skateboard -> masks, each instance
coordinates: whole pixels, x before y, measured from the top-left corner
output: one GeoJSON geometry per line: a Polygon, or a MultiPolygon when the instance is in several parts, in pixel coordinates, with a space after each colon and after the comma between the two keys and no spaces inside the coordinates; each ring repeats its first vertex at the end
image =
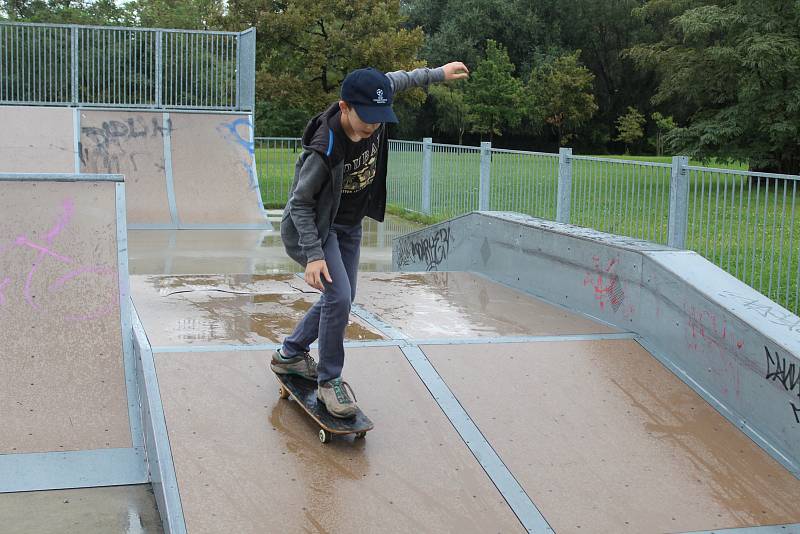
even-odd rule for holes
{"type": "Polygon", "coordinates": [[[319,438],[322,443],[329,443],[334,435],[355,434],[355,438],[364,438],[367,432],[374,428],[372,421],[358,408],[354,416],[345,419],[336,417],[330,414],[322,402],[317,399],[317,382],[294,375],[275,374],[280,384],[280,399],[293,398],[303,409],[320,427],[319,438]]]}

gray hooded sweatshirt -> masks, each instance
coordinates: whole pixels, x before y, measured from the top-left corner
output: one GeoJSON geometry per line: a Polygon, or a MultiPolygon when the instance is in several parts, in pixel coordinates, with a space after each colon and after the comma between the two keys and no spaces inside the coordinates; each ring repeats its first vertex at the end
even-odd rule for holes
{"type": "MultiPolygon", "coordinates": [[[[333,162],[330,157],[334,140],[327,121],[338,111],[338,102],[310,121],[303,135],[303,151],[296,164],[294,179],[281,222],[281,235],[287,254],[305,268],[308,262],[324,259],[323,247],[339,208],[343,181],[344,161],[333,162]]],[[[372,189],[367,216],[379,221],[384,219],[386,200],[386,176],[388,149],[388,142],[384,133],[381,137],[377,167],[377,173],[372,189]]],[[[444,71],[441,67],[436,69],[420,68],[410,72],[400,71],[385,73],[392,85],[395,94],[412,87],[426,87],[431,83],[444,81],[444,71]]]]}

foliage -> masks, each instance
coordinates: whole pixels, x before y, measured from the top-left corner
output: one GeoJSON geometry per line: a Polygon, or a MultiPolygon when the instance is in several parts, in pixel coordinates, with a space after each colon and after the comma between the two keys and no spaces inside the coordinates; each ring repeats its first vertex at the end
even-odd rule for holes
{"type": "Polygon", "coordinates": [[[652,102],[680,112],[679,126],[666,136],[670,149],[705,160],[715,156],[735,160],[749,160],[753,169],[789,173],[800,173],[800,145],[797,141],[800,131],[800,3],[780,0],[767,0],[756,3],[745,0],[722,0],[714,2],[696,2],[659,0],[647,4],[641,12],[644,19],[655,25],[670,15],[669,30],[659,42],[634,46],[629,53],[642,68],[654,67],[662,76],[652,102]]]}
{"type": "Polygon", "coordinates": [[[509,58],[505,48],[489,39],[486,50],[486,58],[482,60],[474,71],[465,90],[465,101],[467,105],[467,117],[471,131],[482,134],[488,134],[491,142],[494,135],[502,135],[504,128],[518,126],[524,113],[521,108],[522,90],[522,83],[513,76],[514,67],[509,58]]]}
{"type": "Polygon", "coordinates": [[[643,126],[646,120],[643,114],[634,107],[628,107],[627,113],[619,117],[617,121],[618,136],[616,140],[624,142],[626,146],[626,153],[628,153],[630,146],[640,140],[644,135],[643,126]]]}
{"type": "Polygon", "coordinates": [[[436,111],[436,120],[433,127],[440,132],[457,135],[458,139],[458,144],[462,144],[464,134],[467,128],[468,124],[467,120],[468,108],[463,91],[456,87],[452,87],[445,85],[437,85],[430,88],[429,93],[431,98],[434,103],[436,111]]]}
{"type": "Polygon", "coordinates": [[[585,66],[581,65],[578,58],[580,51],[574,53],[563,55],[550,62],[535,67],[527,86],[527,92],[529,96],[528,114],[543,117],[545,122],[551,126],[556,134],[560,146],[568,143],[574,136],[575,130],[587,122],[594,114],[598,108],[591,90],[594,76],[585,66]]]}

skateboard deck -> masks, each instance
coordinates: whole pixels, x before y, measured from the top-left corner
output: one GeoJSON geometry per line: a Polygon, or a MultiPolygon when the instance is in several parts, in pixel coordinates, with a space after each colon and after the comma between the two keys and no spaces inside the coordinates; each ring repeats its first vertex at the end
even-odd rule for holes
{"type": "Polygon", "coordinates": [[[367,432],[375,427],[372,422],[358,407],[355,415],[345,419],[336,417],[330,414],[324,405],[317,398],[317,383],[295,375],[284,375],[275,373],[280,385],[280,395],[281,399],[293,398],[303,409],[320,426],[319,437],[320,441],[324,443],[330,442],[333,435],[355,434],[355,438],[364,438],[367,432]]]}

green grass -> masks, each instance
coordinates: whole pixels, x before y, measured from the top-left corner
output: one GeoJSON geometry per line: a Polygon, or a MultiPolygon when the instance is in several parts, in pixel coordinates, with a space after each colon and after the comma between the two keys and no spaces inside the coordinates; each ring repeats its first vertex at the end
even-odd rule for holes
{"type": "MultiPolygon", "coordinates": [[[[693,171],[690,176],[687,246],[794,312],[798,313],[798,257],[800,253],[800,183],[771,180],[751,181],[743,176],[693,171]]],[[[605,158],[666,164],[662,167],[573,160],[572,172],[571,223],[663,244],[667,243],[671,157],[601,156],[605,158]]],[[[431,184],[430,213],[424,216],[421,180],[423,159],[421,151],[415,148],[407,151],[392,151],[389,161],[389,211],[413,221],[429,224],[478,209],[480,188],[480,154],[476,151],[451,151],[436,148],[431,159],[431,184]]],[[[495,152],[491,165],[490,210],[519,212],[551,220],[556,219],[558,158],[495,152]]],[[[256,150],[262,196],[268,207],[282,207],[288,195],[298,152],[285,148],[256,150]]],[[[745,164],[728,164],[719,168],[745,170],[745,164]]],[[[702,166],[693,160],[689,165],[702,166]]]]}

